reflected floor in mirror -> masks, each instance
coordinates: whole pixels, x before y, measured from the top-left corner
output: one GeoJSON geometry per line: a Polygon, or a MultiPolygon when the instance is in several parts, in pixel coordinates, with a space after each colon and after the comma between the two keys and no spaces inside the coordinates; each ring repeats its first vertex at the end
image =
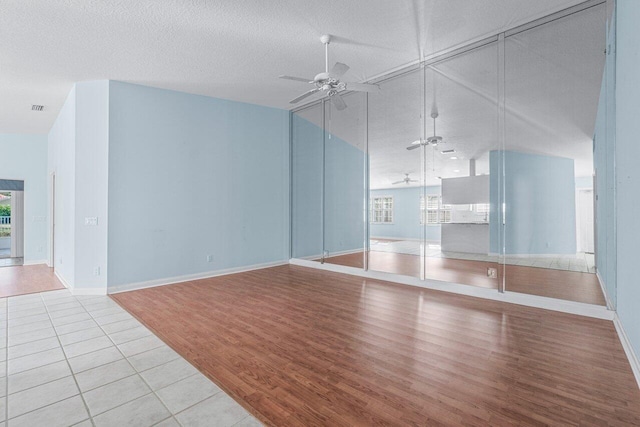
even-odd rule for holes
{"type": "MultiPolygon", "coordinates": [[[[499,256],[484,254],[467,253],[457,252],[442,252],[439,244],[427,244],[425,252],[422,243],[418,241],[383,239],[371,239],[370,246],[371,251],[388,252],[398,253],[410,255],[420,255],[424,252],[427,257],[447,258],[480,261],[491,262],[497,263],[502,261],[499,256]]],[[[526,256],[508,256],[504,258],[504,264],[513,265],[589,273],[595,273],[595,259],[594,254],[580,252],[575,254],[565,254],[538,256],[532,255],[526,256]]]]}
{"type": "MultiPolygon", "coordinates": [[[[596,274],[547,268],[512,265],[505,265],[507,291],[515,292],[599,305],[606,305],[596,274]]],[[[496,267],[496,262],[457,259],[440,257],[425,257],[426,279],[436,280],[482,287],[497,289],[498,280],[487,277],[487,268],[496,267]]],[[[369,255],[369,270],[417,277],[421,277],[422,261],[421,256],[370,250],[369,255]]],[[[326,263],[359,268],[364,268],[363,252],[325,258],[326,263]]]]}

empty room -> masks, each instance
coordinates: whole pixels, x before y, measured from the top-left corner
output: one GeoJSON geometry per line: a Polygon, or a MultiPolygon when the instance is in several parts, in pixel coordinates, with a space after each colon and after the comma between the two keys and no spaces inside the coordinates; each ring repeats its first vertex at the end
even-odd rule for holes
{"type": "Polygon", "coordinates": [[[491,426],[640,426],[640,283],[636,269],[640,256],[640,119],[640,0],[432,0],[364,1],[6,0],[0,10],[0,426],[491,426]]]}

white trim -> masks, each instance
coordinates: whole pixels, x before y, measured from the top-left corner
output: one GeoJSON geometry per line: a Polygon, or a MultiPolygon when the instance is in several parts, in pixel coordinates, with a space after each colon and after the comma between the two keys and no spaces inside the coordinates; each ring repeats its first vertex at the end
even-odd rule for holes
{"type": "MultiPolygon", "coordinates": [[[[337,252],[329,252],[329,255],[325,257],[331,257],[344,255],[348,255],[361,252],[365,252],[363,248],[359,248],[361,249],[356,249],[337,252]]],[[[312,255],[299,258],[297,259],[310,260],[322,259],[322,254],[318,254],[316,255],[312,255]]],[[[284,263],[285,264],[289,262],[284,263]]]]}
{"type": "Polygon", "coordinates": [[[636,380],[640,389],[640,361],[635,353],[632,345],[628,338],[628,337],[618,316],[616,312],[613,321],[615,327],[619,338],[623,348],[627,357],[636,380]]]}
{"type": "Polygon", "coordinates": [[[23,266],[36,265],[42,265],[40,264],[48,265],[48,261],[46,259],[44,260],[39,260],[23,261],[23,266]]]}
{"type": "Polygon", "coordinates": [[[500,257],[519,258],[527,259],[528,258],[554,258],[566,256],[570,256],[575,255],[579,253],[583,253],[584,252],[569,253],[547,254],[503,254],[491,252],[487,254],[490,256],[500,257]]]}
{"type": "MultiPolygon", "coordinates": [[[[385,237],[377,236],[375,237],[370,237],[370,240],[389,240],[404,241],[421,242],[424,240],[420,238],[414,238],[394,237],[385,237]]],[[[435,242],[439,243],[439,241],[427,241],[427,243],[431,242],[435,242]]]]}
{"type": "Polygon", "coordinates": [[[614,307],[608,295],[604,280],[602,278],[599,273],[598,269],[596,267],[596,276],[602,292],[604,296],[608,309],[611,310],[615,311],[614,307]]]}
{"type": "Polygon", "coordinates": [[[607,309],[606,307],[533,295],[510,292],[499,293],[497,290],[435,280],[422,280],[414,277],[373,271],[366,271],[357,268],[297,259],[290,259],[290,264],[374,279],[394,282],[408,285],[463,295],[544,309],[608,320],[613,320],[614,312],[607,309]]]}
{"type": "Polygon", "coordinates": [[[154,287],[167,285],[189,281],[202,279],[238,273],[289,264],[288,261],[278,261],[231,268],[179,276],[158,279],[115,286],[109,286],[107,290],[107,294],[113,294],[154,287]]]}
{"type": "Polygon", "coordinates": [[[71,290],[72,289],[73,289],[67,281],[61,276],[57,270],[54,270],[54,274],[58,279],[65,287],[66,288],[71,290]]]}

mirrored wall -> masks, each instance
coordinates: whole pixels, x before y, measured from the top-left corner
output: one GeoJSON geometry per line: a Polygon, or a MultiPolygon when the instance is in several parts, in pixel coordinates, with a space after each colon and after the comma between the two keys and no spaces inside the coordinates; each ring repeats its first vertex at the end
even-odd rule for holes
{"type": "Polygon", "coordinates": [[[610,226],[598,218],[598,171],[610,168],[610,158],[596,153],[611,151],[606,138],[597,138],[597,123],[603,123],[605,134],[608,126],[603,107],[609,92],[605,70],[608,25],[611,14],[604,2],[562,13],[433,57],[420,64],[378,79],[379,93],[343,93],[347,108],[338,110],[330,100],[321,100],[293,112],[291,124],[292,166],[292,258],[437,281],[599,305],[606,305],[598,265],[604,269],[610,242],[598,242],[599,229],[610,226]]]}

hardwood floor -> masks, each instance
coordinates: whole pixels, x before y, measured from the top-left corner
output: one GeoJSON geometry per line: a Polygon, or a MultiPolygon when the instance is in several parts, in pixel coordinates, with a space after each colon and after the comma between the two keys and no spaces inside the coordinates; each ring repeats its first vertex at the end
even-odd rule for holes
{"type": "MultiPolygon", "coordinates": [[[[369,251],[369,270],[419,277],[424,276],[428,279],[444,281],[488,288],[498,289],[498,280],[487,277],[487,267],[497,268],[499,264],[482,261],[472,261],[449,258],[425,257],[426,267],[422,266],[421,256],[387,252],[369,251]],[[420,275],[424,268],[427,274],[420,275]]],[[[523,293],[592,304],[601,305],[607,305],[596,275],[594,274],[552,269],[511,265],[504,265],[504,271],[507,291],[523,293]]],[[[363,268],[363,253],[357,253],[325,258],[326,263],[363,268]]]]}
{"type": "Polygon", "coordinates": [[[465,425],[484,426],[515,425],[640,425],[640,392],[612,322],[491,301],[288,265],[118,294],[111,296],[267,425],[278,426],[465,425]]]}
{"type": "Polygon", "coordinates": [[[64,287],[54,274],[53,269],[45,265],[32,265],[28,266],[22,266],[4,267],[0,268],[0,297],[6,297],[52,290],[64,289],[64,287]]]}

